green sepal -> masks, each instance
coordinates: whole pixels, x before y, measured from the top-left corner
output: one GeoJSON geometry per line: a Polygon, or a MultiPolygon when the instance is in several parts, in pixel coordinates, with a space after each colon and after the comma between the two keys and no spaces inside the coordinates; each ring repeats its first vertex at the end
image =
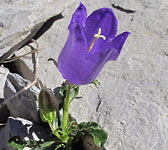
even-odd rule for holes
{"type": "Polygon", "coordinates": [[[64,100],[64,99],[66,95],[66,91],[68,87],[68,85],[64,83],[63,83],[59,91],[59,95],[62,100],[64,100]]]}
{"type": "MultiPolygon", "coordinates": [[[[69,96],[70,102],[78,96],[79,90],[79,86],[73,85],[71,88],[70,95],[69,96]]],[[[68,85],[65,83],[63,83],[59,91],[59,95],[62,100],[64,100],[66,96],[66,92],[68,88],[68,85]]]]}
{"type": "Polygon", "coordinates": [[[79,86],[74,86],[71,88],[70,97],[69,95],[70,102],[71,104],[72,100],[73,100],[78,96],[79,92],[79,86]]]}
{"type": "Polygon", "coordinates": [[[100,85],[100,82],[97,80],[93,80],[95,81],[91,82],[91,84],[94,84],[97,89],[100,85]]]}

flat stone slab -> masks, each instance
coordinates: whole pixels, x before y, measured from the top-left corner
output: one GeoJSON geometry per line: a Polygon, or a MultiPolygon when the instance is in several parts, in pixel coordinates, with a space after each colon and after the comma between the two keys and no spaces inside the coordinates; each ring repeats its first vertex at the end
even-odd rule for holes
{"type": "MultiPolygon", "coordinates": [[[[34,122],[39,123],[41,122],[38,110],[39,110],[38,105],[38,95],[40,91],[36,86],[31,87],[31,88],[15,97],[9,101],[8,101],[6,105],[10,112],[10,115],[13,117],[18,117],[26,119],[34,122]]],[[[14,74],[10,73],[8,75],[4,89],[4,94],[5,100],[6,100],[21,90],[25,87],[31,82],[29,81],[24,79],[20,76],[18,74],[14,74]]]]}
{"type": "Polygon", "coordinates": [[[4,0],[1,0],[0,3],[0,56],[0,62],[2,62],[11,55],[15,51],[22,47],[25,44],[32,38],[35,36],[38,31],[48,19],[61,13],[72,1],[64,0],[56,0],[58,1],[50,0],[44,0],[36,1],[32,0],[18,1],[12,0],[8,1],[4,0]]]}
{"type": "Polygon", "coordinates": [[[0,68],[0,86],[1,84],[0,93],[0,98],[4,98],[4,88],[3,88],[5,85],[5,81],[6,83],[7,76],[9,72],[10,71],[6,68],[2,66],[0,68]]]}

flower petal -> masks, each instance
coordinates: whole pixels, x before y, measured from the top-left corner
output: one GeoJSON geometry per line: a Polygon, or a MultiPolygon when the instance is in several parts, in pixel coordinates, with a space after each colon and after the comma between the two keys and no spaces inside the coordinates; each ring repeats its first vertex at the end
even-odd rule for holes
{"type": "Polygon", "coordinates": [[[80,4],[73,15],[69,26],[68,28],[74,23],[78,23],[82,25],[84,27],[85,27],[86,17],[87,19],[87,14],[85,6],[80,2],[80,4]]]}
{"type": "Polygon", "coordinates": [[[74,23],[70,26],[69,31],[69,35],[65,45],[59,56],[58,61],[58,68],[62,74],[64,78],[68,80],[73,83],[77,83],[77,81],[81,76],[81,75],[85,69],[85,65],[83,65],[81,64],[85,61],[85,57],[88,52],[87,47],[87,43],[82,25],[74,23]]]}
{"type": "Polygon", "coordinates": [[[94,55],[92,55],[88,58],[86,57],[88,53],[87,44],[86,38],[85,37],[83,28],[81,25],[73,23],[75,24],[71,25],[69,34],[68,39],[58,59],[58,68],[62,74],[63,77],[72,83],[76,84],[77,85],[87,84],[93,81],[98,75],[104,65],[108,60],[109,56],[111,52],[109,51],[97,53],[94,55]]]}
{"type": "Polygon", "coordinates": [[[87,84],[95,80],[99,73],[102,69],[106,62],[110,60],[115,60],[119,55],[124,43],[127,38],[129,33],[125,32],[115,37],[117,30],[117,21],[116,17],[110,8],[103,8],[95,11],[86,19],[87,14],[86,13],[86,8],[81,2],[80,5],[77,9],[72,18],[71,22],[69,26],[69,35],[65,45],[58,59],[58,68],[62,74],[64,78],[77,85],[87,84]],[[101,38],[97,39],[91,51],[87,50],[94,38],[94,36],[98,31],[100,27],[102,31],[100,34],[106,36],[106,41],[101,38]]]}
{"type": "Polygon", "coordinates": [[[108,60],[107,58],[108,62],[110,60],[115,60],[117,59],[124,44],[127,38],[130,33],[129,32],[125,32],[121,34],[112,39],[104,41],[102,39],[98,39],[93,47],[93,49],[87,54],[86,58],[87,58],[94,57],[92,58],[96,57],[96,55],[108,54],[108,60]]]}
{"type": "Polygon", "coordinates": [[[99,28],[101,28],[101,34],[105,36],[107,38],[112,38],[116,35],[117,31],[117,23],[118,25],[117,19],[111,8],[102,8],[95,11],[87,18],[86,23],[86,28],[85,26],[86,33],[85,31],[87,41],[89,46],[90,46],[93,39],[94,39],[94,35],[98,33],[99,28]]]}
{"type": "Polygon", "coordinates": [[[105,64],[108,60],[109,57],[111,53],[111,51],[108,51],[104,52],[96,53],[95,55],[91,55],[91,56],[80,61],[80,60],[76,63],[78,63],[78,66],[74,71],[76,75],[76,77],[72,79],[74,80],[68,80],[71,82],[77,85],[83,85],[88,84],[94,81],[102,69],[105,64]]]}
{"type": "Polygon", "coordinates": [[[111,54],[109,58],[109,60],[116,60],[118,57],[125,42],[127,38],[130,33],[128,32],[124,32],[120,34],[113,39],[110,45],[109,50],[110,48],[113,52],[111,54]]]}
{"type": "Polygon", "coordinates": [[[104,65],[105,65],[108,60],[109,56],[111,55],[111,51],[103,51],[105,52],[100,52],[96,53],[93,55],[89,55],[89,57],[87,57],[88,67],[89,72],[88,73],[87,78],[86,82],[87,81],[85,84],[89,83],[94,81],[102,69],[104,65]]]}

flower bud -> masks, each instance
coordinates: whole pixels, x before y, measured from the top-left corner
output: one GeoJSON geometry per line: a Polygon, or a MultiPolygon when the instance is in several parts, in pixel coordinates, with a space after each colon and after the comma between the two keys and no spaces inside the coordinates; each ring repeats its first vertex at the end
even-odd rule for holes
{"type": "Polygon", "coordinates": [[[57,100],[54,94],[46,89],[42,89],[40,93],[39,94],[39,104],[40,112],[40,116],[42,120],[42,121],[51,123],[53,119],[54,120],[56,117],[56,109],[57,111],[55,104],[55,103],[57,100]]]}

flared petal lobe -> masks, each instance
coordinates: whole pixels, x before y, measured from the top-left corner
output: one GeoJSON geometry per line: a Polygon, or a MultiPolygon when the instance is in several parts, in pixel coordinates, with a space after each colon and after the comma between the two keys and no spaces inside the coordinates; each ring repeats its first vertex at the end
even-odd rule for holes
{"type": "Polygon", "coordinates": [[[109,58],[109,60],[116,60],[118,57],[125,42],[127,38],[130,33],[131,32],[124,32],[120,34],[114,38],[111,42],[109,46],[109,48],[112,52],[109,58]]]}
{"type": "Polygon", "coordinates": [[[79,6],[80,7],[78,7],[72,17],[69,27],[74,23],[76,23],[81,24],[84,28],[85,26],[85,24],[87,16],[87,12],[85,7],[81,2],[79,6]]]}
{"type": "Polygon", "coordinates": [[[90,46],[92,41],[93,41],[94,37],[94,36],[98,31],[100,27],[101,29],[101,34],[105,36],[106,38],[106,39],[115,37],[115,36],[117,32],[117,23],[118,25],[117,19],[115,15],[112,10],[113,9],[107,8],[102,8],[93,12],[86,20],[86,25],[85,29],[86,33],[86,38],[89,46],[90,46]]]}
{"type": "Polygon", "coordinates": [[[93,52],[92,52],[87,55],[88,61],[95,68],[92,68],[92,72],[90,74],[90,81],[91,81],[95,80],[98,75],[106,63],[107,61],[112,60],[116,60],[118,57],[125,42],[129,34],[129,32],[125,32],[117,36],[110,41],[104,41],[104,44],[100,44],[98,43],[93,50],[93,52]],[[100,51],[96,49],[100,49],[98,48],[103,49],[100,51]],[[95,51],[97,52],[94,52],[95,51]]]}

